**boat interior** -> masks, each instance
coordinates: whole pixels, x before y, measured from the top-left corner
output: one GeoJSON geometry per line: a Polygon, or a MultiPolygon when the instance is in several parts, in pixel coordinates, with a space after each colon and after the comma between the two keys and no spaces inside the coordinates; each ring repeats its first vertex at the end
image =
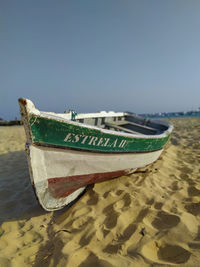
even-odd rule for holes
{"type": "Polygon", "coordinates": [[[56,119],[61,119],[65,121],[69,121],[70,120],[87,125],[98,127],[102,129],[105,129],[133,134],[144,135],[159,135],[166,131],[170,127],[169,124],[162,121],[155,120],[151,120],[130,112],[115,112],[111,111],[107,112],[103,111],[97,113],[79,114],[72,110],[67,110],[63,113],[58,113],[41,111],[37,110],[32,102],[28,100],[21,98],[19,101],[21,109],[21,112],[25,112],[22,110],[25,109],[25,103],[26,105],[26,109],[38,115],[41,115],[49,118],[56,119]],[[27,109],[27,104],[29,106],[27,109]]]}
{"type": "Polygon", "coordinates": [[[167,125],[166,125],[144,118],[131,113],[123,113],[123,115],[95,117],[85,118],[79,118],[75,119],[75,121],[86,124],[99,127],[105,129],[124,132],[129,133],[135,134],[152,135],[157,135],[162,133],[168,129],[167,125]]]}
{"type": "Polygon", "coordinates": [[[105,111],[97,113],[79,114],[72,116],[72,111],[68,111],[63,114],[57,114],[50,112],[41,112],[41,114],[46,115],[50,117],[57,118],[61,118],[65,120],[72,120],[86,125],[95,126],[104,129],[112,130],[117,131],[141,135],[157,135],[161,134],[168,129],[169,126],[162,121],[152,120],[139,116],[136,114],[128,112],[105,112],[105,111]]]}

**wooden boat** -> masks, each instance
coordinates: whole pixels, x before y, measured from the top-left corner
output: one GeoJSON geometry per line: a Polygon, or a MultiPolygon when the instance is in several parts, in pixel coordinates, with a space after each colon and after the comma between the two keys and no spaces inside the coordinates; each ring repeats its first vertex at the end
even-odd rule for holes
{"type": "Polygon", "coordinates": [[[166,122],[146,119],[129,112],[107,112],[103,111],[98,113],[84,114],[77,114],[71,111],[61,114],[39,111],[30,100],[21,98],[20,97],[19,101],[22,120],[24,125],[27,138],[26,150],[27,154],[30,176],[37,197],[42,207],[46,210],[57,210],[68,204],[78,197],[84,190],[87,185],[128,174],[157,160],[169,138],[173,128],[173,126],[166,122]]]}

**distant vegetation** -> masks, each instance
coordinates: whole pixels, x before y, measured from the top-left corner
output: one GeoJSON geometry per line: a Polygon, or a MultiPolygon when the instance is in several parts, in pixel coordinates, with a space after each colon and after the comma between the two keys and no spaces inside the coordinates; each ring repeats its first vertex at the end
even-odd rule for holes
{"type": "Polygon", "coordinates": [[[6,126],[17,125],[21,125],[22,123],[22,121],[17,119],[16,117],[15,120],[3,120],[0,116],[0,126],[6,126]]]}
{"type": "Polygon", "coordinates": [[[179,112],[167,112],[155,113],[143,114],[139,114],[142,116],[148,118],[166,118],[183,117],[193,117],[200,116],[200,109],[196,110],[187,111],[179,112]]]}

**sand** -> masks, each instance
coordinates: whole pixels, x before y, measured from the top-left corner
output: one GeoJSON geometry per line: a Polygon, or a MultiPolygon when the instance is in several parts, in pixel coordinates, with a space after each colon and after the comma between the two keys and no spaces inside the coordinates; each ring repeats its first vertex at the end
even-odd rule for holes
{"type": "Polygon", "coordinates": [[[29,179],[28,168],[24,151],[25,136],[23,126],[0,127],[0,218],[1,222],[0,231],[0,266],[56,266],[83,267],[172,266],[200,266],[200,118],[170,119],[175,127],[172,137],[164,152],[156,163],[129,176],[124,176],[114,180],[97,184],[89,187],[84,195],[73,205],[56,212],[46,212],[42,210],[36,200],[29,179]]]}

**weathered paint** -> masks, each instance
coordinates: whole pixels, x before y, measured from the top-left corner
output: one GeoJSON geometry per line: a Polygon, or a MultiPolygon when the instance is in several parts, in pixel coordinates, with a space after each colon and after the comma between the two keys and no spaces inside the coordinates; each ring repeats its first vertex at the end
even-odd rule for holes
{"type": "MultiPolygon", "coordinates": [[[[21,113],[27,137],[27,147],[26,147],[30,176],[33,185],[40,204],[46,210],[50,211],[59,209],[75,200],[84,190],[87,184],[98,182],[116,177],[145,166],[157,160],[162,152],[164,144],[167,142],[173,127],[167,124],[167,130],[158,135],[148,136],[129,134],[102,129],[94,126],[85,125],[80,123],[69,121],[71,118],[70,114],[58,114],[41,112],[35,108],[34,104],[29,99],[19,99],[21,113]]],[[[102,117],[125,116],[121,113],[110,112],[106,113],[77,115],[79,119],[87,118],[102,117]]]]}
{"type": "MultiPolygon", "coordinates": [[[[149,153],[104,153],[81,151],[70,149],[63,149],[39,146],[31,145],[27,145],[27,156],[31,181],[33,185],[40,204],[46,210],[54,210],[59,209],[68,204],[79,196],[83,191],[85,187],[80,184],[78,185],[76,181],[71,181],[67,181],[68,176],[70,180],[74,177],[81,183],[81,177],[88,177],[83,180],[84,184],[88,182],[95,182],[95,177],[90,177],[90,174],[100,175],[101,173],[113,173],[112,176],[117,176],[123,174],[123,170],[133,172],[137,169],[148,165],[155,161],[159,157],[163,150],[154,151],[149,153]],[[48,181],[53,181],[50,186],[48,181]],[[81,188],[75,189],[76,185],[77,187],[82,186],[81,188]],[[118,173],[119,169],[122,173],[118,173]],[[55,177],[55,180],[50,180],[55,177]],[[61,179],[64,177],[67,179],[61,179]],[[51,185],[55,183],[55,185],[51,185]]],[[[106,179],[112,178],[109,174],[106,179]]]]}
{"type": "Polygon", "coordinates": [[[77,175],[65,177],[60,177],[52,178],[48,179],[48,187],[51,194],[54,198],[62,198],[66,197],[79,188],[87,185],[96,183],[111,179],[130,173],[130,170],[121,170],[119,171],[108,172],[102,173],[94,173],[82,175],[77,175]]]}
{"type": "Polygon", "coordinates": [[[43,145],[51,145],[63,147],[73,148],[87,150],[107,152],[140,152],[153,151],[161,149],[165,144],[168,140],[170,134],[164,137],[153,138],[131,137],[120,135],[106,133],[99,129],[99,130],[94,128],[81,126],[72,124],[67,122],[63,122],[55,120],[32,115],[29,121],[30,127],[32,134],[33,139],[32,142],[43,145]]]}

